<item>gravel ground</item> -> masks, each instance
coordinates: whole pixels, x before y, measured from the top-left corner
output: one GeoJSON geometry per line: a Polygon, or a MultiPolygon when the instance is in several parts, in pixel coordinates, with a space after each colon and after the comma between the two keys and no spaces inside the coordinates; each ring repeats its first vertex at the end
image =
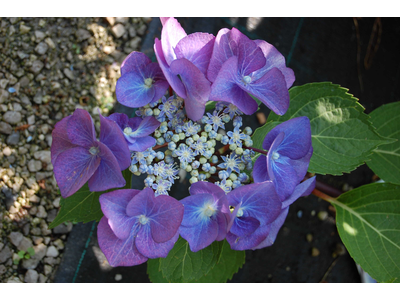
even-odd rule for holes
{"type": "Polygon", "coordinates": [[[97,112],[99,107],[103,115],[107,115],[115,103],[115,84],[120,75],[119,68],[122,61],[132,51],[139,50],[143,37],[146,32],[150,18],[0,18],[0,216],[0,282],[52,282],[63,253],[64,245],[74,224],[68,223],[62,224],[49,231],[48,226],[56,216],[59,207],[60,195],[54,178],[50,155],[51,133],[56,122],[69,115],[77,108],[87,109],[94,117],[97,130],[99,125],[97,112]]]}

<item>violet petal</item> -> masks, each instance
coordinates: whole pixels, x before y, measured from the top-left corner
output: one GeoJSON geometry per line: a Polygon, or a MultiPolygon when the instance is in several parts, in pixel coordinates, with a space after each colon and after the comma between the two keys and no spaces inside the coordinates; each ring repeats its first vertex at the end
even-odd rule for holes
{"type": "Polygon", "coordinates": [[[184,239],[188,241],[190,248],[191,252],[196,252],[207,247],[214,241],[215,241],[218,235],[218,225],[216,220],[209,219],[208,221],[201,221],[198,225],[190,227],[180,226],[179,231],[180,234],[184,239]]]}
{"type": "Polygon", "coordinates": [[[59,154],[71,148],[77,147],[77,145],[71,143],[68,137],[67,131],[67,127],[68,119],[72,116],[67,116],[57,123],[56,123],[55,127],[52,132],[51,156],[51,161],[53,165],[54,165],[59,154]]]}
{"type": "Polygon", "coordinates": [[[144,106],[152,101],[155,95],[155,91],[154,87],[148,87],[145,83],[145,79],[142,73],[131,73],[133,72],[125,74],[118,79],[116,86],[116,95],[119,102],[124,105],[130,107],[138,108],[144,106]]]}
{"type": "Polygon", "coordinates": [[[159,243],[155,242],[152,236],[150,226],[143,225],[139,231],[135,240],[135,244],[139,252],[143,255],[147,257],[152,259],[162,257],[167,257],[168,253],[173,247],[179,236],[178,232],[170,239],[165,242],[159,243]]]}
{"type": "Polygon", "coordinates": [[[127,73],[141,73],[151,62],[150,58],[142,52],[133,51],[125,58],[121,65],[121,76],[125,75],[127,73]]]}
{"type": "Polygon", "coordinates": [[[67,131],[68,137],[71,143],[78,145],[83,147],[90,148],[96,139],[95,131],[93,121],[89,113],[82,109],[76,109],[74,113],[70,117],[67,122],[67,131]]]}

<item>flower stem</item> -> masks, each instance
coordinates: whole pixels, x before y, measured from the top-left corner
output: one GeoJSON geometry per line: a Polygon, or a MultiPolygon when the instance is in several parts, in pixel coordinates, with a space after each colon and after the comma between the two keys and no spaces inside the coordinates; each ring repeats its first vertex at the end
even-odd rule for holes
{"type": "Polygon", "coordinates": [[[322,192],[315,188],[312,192],[312,194],[313,194],[318,197],[330,203],[331,203],[332,199],[334,201],[337,199],[332,197],[331,197],[322,192]]]}
{"type": "Polygon", "coordinates": [[[242,148],[249,149],[262,154],[265,155],[269,154],[268,153],[267,151],[262,150],[252,147],[242,146],[242,148]]]}
{"type": "Polygon", "coordinates": [[[157,145],[152,148],[154,150],[155,150],[169,146],[168,145],[168,143],[164,143],[163,145],[157,145]]]}

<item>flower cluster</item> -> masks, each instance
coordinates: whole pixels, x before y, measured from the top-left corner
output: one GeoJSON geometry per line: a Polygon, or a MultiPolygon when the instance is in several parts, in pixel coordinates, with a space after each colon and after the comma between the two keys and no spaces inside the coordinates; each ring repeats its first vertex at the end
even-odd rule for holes
{"type": "Polygon", "coordinates": [[[137,108],[133,118],[116,112],[108,117],[100,116],[101,126],[100,141],[96,141],[92,119],[86,111],[80,110],[59,122],[53,132],[52,159],[55,175],[63,197],[71,196],[88,180],[90,191],[101,191],[126,185],[120,171],[128,168],[135,175],[145,175],[143,190],[117,190],[100,195],[100,204],[104,215],[98,226],[99,245],[112,266],[128,266],[143,263],[149,258],[166,257],[179,236],[188,241],[191,251],[197,252],[215,241],[227,240],[233,250],[258,249],[272,245],[287,215],[290,204],[300,197],[309,195],[315,186],[315,177],[304,180],[312,153],[310,121],[305,117],[294,118],[277,126],[266,135],[262,150],[253,148],[252,129],[243,125],[243,114],[253,114],[258,107],[253,95],[277,114],[284,115],[289,105],[288,89],[294,82],[293,71],[285,66],[285,59],[273,46],[264,41],[252,41],[235,28],[220,30],[216,37],[207,33],[193,33],[188,36],[175,18],[161,18],[163,25],[161,40],[156,39],[154,47],[158,63],[152,63],[144,53],[133,52],[123,62],[116,90],[117,100],[127,106],[137,108]],[[189,196],[179,201],[170,196],[171,187],[186,176],[190,184],[189,196]],[[255,152],[264,153],[268,155],[262,155],[253,163],[255,152]],[[210,109],[206,103],[211,99],[216,106],[210,109]],[[165,95],[170,86],[170,96],[165,95]]]}

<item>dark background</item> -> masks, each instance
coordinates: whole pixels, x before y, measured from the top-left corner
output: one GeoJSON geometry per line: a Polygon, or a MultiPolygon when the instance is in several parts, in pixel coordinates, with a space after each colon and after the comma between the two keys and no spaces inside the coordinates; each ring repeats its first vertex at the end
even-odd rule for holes
{"type": "MultiPolygon", "coordinates": [[[[398,101],[400,97],[398,87],[400,80],[400,18],[177,18],[188,34],[199,31],[217,34],[219,29],[236,27],[252,39],[262,39],[272,44],[285,56],[288,67],[294,70],[296,78],[295,87],[306,83],[328,81],[346,87],[360,102],[368,113],[383,104],[398,101]]],[[[246,263],[229,282],[360,282],[360,278],[354,262],[344,249],[336,229],[334,209],[326,202],[312,195],[300,199],[290,206],[289,214],[277,237],[275,244],[270,247],[254,251],[246,251],[246,263]],[[318,212],[327,212],[327,219],[321,220],[318,216],[318,212]],[[306,238],[307,234],[312,234],[312,241],[306,238]]],[[[146,272],[147,264],[131,267],[111,268],[98,247],[96,235],[96,225],[92,223],[75,225],[68,239],[62,262],[55,276],[54,282],[115,282],[115,274],[121,274],[123,279],[118,282],[149,282],[146,272]]],[[[318,179],[339,189],[358,186],[372,182],[373,172],[364,164],[351,173],[340,176],[318,176],[318,179]]],[[[142,51],[155,60],[153,49],[154,37],[160,38],[161,24],[158,18],[154,18],[149,25],[147,35],[142,44],[142,51]]],[[[247,116],[245,122],[254,129],[259,126],[256,116],[247,116]]],[[[172,196],[180,199],[187,195],[185,187],[173,190],[172,196]]],[[[117,104],[115,111],[130,111],[117,104]]],[[[269,111],[264,105],[261,110],[267,117],[269,111]]]]}

